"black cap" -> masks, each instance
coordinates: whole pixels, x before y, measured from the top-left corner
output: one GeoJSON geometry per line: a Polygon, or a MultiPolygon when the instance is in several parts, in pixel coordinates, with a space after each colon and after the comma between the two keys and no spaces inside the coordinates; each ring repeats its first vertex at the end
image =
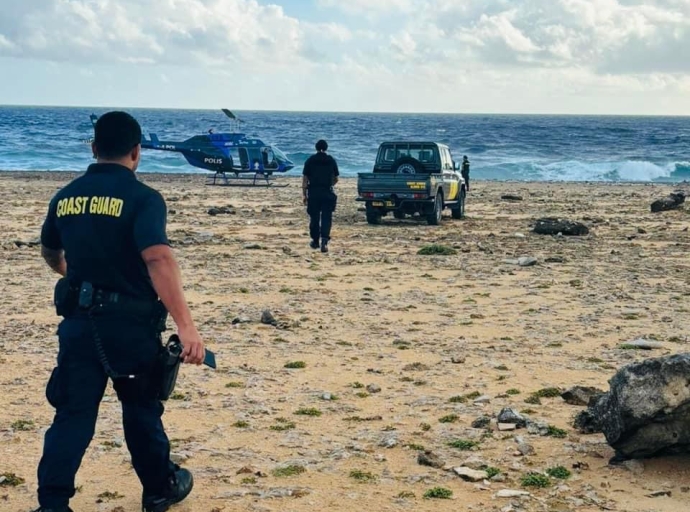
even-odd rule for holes
{"type": "Polygon", "coordinates": [[[126,156],[140,143],[142,134],[140,125],[131,115],[120,111],[113,111],[105,114],[98,119],[95,126],[94,142],[98,158],[113,159],[118,159],[126,156]]]}
{"type": "Polygon", "coordinates": [[[328,148],[328,143],[324,140],[320,140],[316,143],[315,147],[317,151],[326,151],[328,148]]]}

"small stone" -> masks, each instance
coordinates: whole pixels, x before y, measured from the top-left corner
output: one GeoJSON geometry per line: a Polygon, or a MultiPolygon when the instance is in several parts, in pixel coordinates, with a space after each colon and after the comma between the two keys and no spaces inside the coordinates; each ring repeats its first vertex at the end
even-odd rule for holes
{"type": "Polygon", "coordinates": [[[497,419],[498,423],[508,423],[513,424],[517,426],[517,428],[521,428],[525,427],[527,422],[526,418],[516,411],[510,408],[503,408],[500,412],[497,419]]]}
{"type": "Polygon", "coordinates": [[[516,430],[517,426],[515,424],[507,423],[498,423],[497,427],[499,431],[511,431],[516,430]]]}
{"type": "Polygon", "coordinates": [[[390,437],[385,437],[379,442],[379,446],[381,447],[388,448],[392,448],[396,446],[397,446],[398,442],[397,438],[392,436],[390,437]]]}
{"type": "Polygon", "coordinates": [[[261,323],[263,324],[272,325],[277,325],[277,321],[274,317],[270,310],[264,310],[262,313],[261,319],[261,323]]]}
{"type": "Polygon", "coordinates": [[[517,450],[519,454],[523,456],[527,456],[535,454],[535,450],[532,445],[522,442],[524,443],[518,443],[518,445],[517,450]]]}
{"type": "Polygon", "coordinates": [[[451,357],[451,362],[454,364],[461,364],[465,363],[466,359],[464,356],[455,356],[451,357]]]}
{"type": "Polygon", "coordinates": [[[234,325],[246,323],[250,323],[251,321],[249,318],[245,317],[237,317],[232,320],[232,324],[234,325]]]}
{"type": "Polygon", "coordinates": [[[525,491],[505,489],[498,491],[495,495],[495,497],[500,498],[514,498],[521,497],[530,496],[530,493],[525,491]]]}
{"type": "Polygon", "coordinates": [[[537,259],[532,257],[522,257],[517,260],[519,266],[524,267],[533,266],[537,264],[537,259]]]}
{"type": "Polygon", "coordinates": [[[472,469],[479,470],[486,467],[487,465],[486,461],[480,457],[476,456],[470,456],[465,460],[461,462],[460,467],[466,467],[472,469]]]}
{"type": "Polygon", "coordinates": [[[252,243],[254,244],[247,244],[242,247],[246,250],[262,250],[263,248],[264,247],[257,243],[252,243]]]}
{"type": "Polygon", "coordinates": [[[170,460],[175,464],[182,464],[189,459],[189,454],[185,452],[181,452],[177,453],[174,452],[170,454],[170,460]]]}
{"type": "Polygon", "coordinates": [[[323,393],[321,397],[324,400],[330,401],[333,400],[333,395],[330,393],[323,393]]]}
{"type": "Polygon", "coordinates": [[[237,475],[244,474],[253,474],[255,475],[261,472],[256,468],[252,466],[245,466],[241,468],[236,472],[237,475]]]}
{"type": "Polygon", "coordinates": [[[486,471],[480,470],[476,470],[466,467],[456,467],[453,471],[464,480],[472,482],[478,482],[487,479],[488,475],[486,471]]]}
{"type": "Polygon", "coordinates": [[[475,405],[486,404],[490,403],[490,397],[487,395],[483,395],[474,400],[473,402],[475,405]]]}
{"type": "Polygon", "coordinates": [[[502,195],[501,198],[502,200],[511,201],[522,201],[523,199],[521,196],[509,194],[504,194],[506,195],[502,195]]]}
{"type": "Polygon", "coordinates": [[[659,490],[648,494],[645,496],[653,498],[656,497],[666,496],[670,497],[673,493],[669,490],[659,490]]]}
{"type": "Polygon", "coordinates": [[[445,466],[445,462],[437,455],[430,450],[426,450],[426,451],[418,453],[417,460],[418,464],[420,465],[432,467],[439,469],[441,469],[445,466]]]}
{"type": "Polygon", "coordinates": [[[645,469],[644,463],[642,461],[633,459],[634,460],[629,460],[622,462],[621,466],[625,467],[629,471],[636,475],[640,475],[644,473],[645,469]]]}
{"type": "Polygon", "coordinates": [[[375,384],[369,384],[366,388],[368,392],[372,394],[379,393],[381,392],[381,387],[375,384]]]}
{"type": "Polygon", "coordinates": [[[561,394],[561,396],[565,402],[571,405],[580,406],[587,406],[592,398],[594,398],[604,393],[602,390],[592,387],[575,386],[561,394]]]}
{"type": "Polygon", "coordinates": [[[476,428],[478,429],[485,428],[489,426],[491,421],[491,418],[487,416],[481,416],[477,418],[471,424],[472,428],[476,428]]]}
{"type": "Polygon", "coordinates": [[[632,348],[644,350],[648,350],[664,348],[664,346],[662,343],[641,339],[637,339],[632,341],[624,343],[622,346],[626,348],[632,348]]]}

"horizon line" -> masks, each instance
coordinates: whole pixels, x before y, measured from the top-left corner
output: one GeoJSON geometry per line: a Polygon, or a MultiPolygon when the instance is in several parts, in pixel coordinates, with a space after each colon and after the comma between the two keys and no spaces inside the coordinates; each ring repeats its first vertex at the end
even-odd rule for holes
{"type": "MultiPolygon", "coordinates": [[[[262,109],[234,109],[238,112],[286,113],[323,114],[369,114],[392,115],[447,115],[470,116],[539,116],[580,117],[668,117],[681,118],[690,117],[690,114],[624,114],[610,113],[606,114],[580,113],[526,112],[451,112],[429,111],[397,111],[317,110],[262,109]]],[[[174,107],[137,107],[133,106],[77,105],[33,104],[24,103],[8,104],[0,103],[0,108],[9,107],[40,108],[69,108],[92,109],[117,109],[140,110],[210,111],[215,111],[225,107],[210,108],[174,107]]]]}

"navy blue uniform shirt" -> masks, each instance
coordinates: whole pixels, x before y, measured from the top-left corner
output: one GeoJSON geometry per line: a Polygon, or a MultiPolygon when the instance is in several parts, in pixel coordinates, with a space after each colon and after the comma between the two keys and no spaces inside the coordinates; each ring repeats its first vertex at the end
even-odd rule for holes
{"type": "Polygon", "coordinates": [[[309,181],[308,187],[311,189],[330,189],[333,185],[333,181],[334,177],[339,176],[339,170],[335,159],[331,156],[325,153],[316,153],[308,158],[304,165],[303,175],[307,177],[309,181]]]}
{"type": "Polygon", "coordinates": [[[156,299],[157,297],[141,254],[144,249],[159,244],[169,245],[166,233],[166,204],[160,193],[140,182],[130,169],[116,164],[91,164],[84,175],[72,181],[58,192],[50,202],[48,213],[42,228],[41,242],[45,247],[55,250],[64,249],[67,266],[67,277],[76,284],[86,280],[95,286],[141,299],[156,299]]]}

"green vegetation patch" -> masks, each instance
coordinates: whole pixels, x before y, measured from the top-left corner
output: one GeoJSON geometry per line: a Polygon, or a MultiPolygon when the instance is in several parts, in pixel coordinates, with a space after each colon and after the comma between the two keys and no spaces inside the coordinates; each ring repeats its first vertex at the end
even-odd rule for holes
{"type": "Polygon", "coordinates": [[[284,368],[293,369],[302,369],[306,367],[306,363],[303,361],[296,361],[294,362],[289,362],[284,365],[284,368]]]}
{"type": "Polygon", "coordinates": [[[349,476],[355,480],[361,483],[366,483],[375,482],[378,478],[377,476],[369,472],[365,472],[360,470],[352,470],[349,476]]]}
{"type": "Polygon", "coordinates": [[[300,415],[311,416],[315,416],[317,417],[322,415],[322,413],[319,409],[315,408],[299,408],[295,413],[295,414],[300,415]]]}
{"type": "Polygon", "coordinates": [[[522,487],[528,487],[545,488],[550,486],[551,482],[548,476],[542,474],[536,473],[529,473],[523,476],[521,480],[522,487]]]}
{"type": "Polygon", "coordinates": [[[25,483],[25,479],[18,476],[14,473],[7,472],[0,474],[3,478],[0,486],[7,487],[15,487],[21,485],[25,483]]]}
{"type": "Polygon", "coordinates": [[[424,499],[450,499],[453,495],[453,491],[449,489],[441,487],[435,487],[428,490],[424,493],[424,499]]]}
{"type": "Polygon", "coordinates": [[[479,445],[479,443],[475,441],[463,439],[458,439],[452,441],[448,443],[448,446],[464,451],[471,450],[479,445]]]}
{"type": "Polygon", "coordinates": [[[289,465],[284,467],[273,469],[273,475],[277,477],[286,477],[298,475],[306,472],[306,468],[302,466],[298,465],[289,465]]]}
{"type": "Polygon", "coordinates": [[[569,470],[562,466],[555,466],[546,470],[546,473],[551,477],[564,480],[569,478],[572,474],[569,470]]]}

